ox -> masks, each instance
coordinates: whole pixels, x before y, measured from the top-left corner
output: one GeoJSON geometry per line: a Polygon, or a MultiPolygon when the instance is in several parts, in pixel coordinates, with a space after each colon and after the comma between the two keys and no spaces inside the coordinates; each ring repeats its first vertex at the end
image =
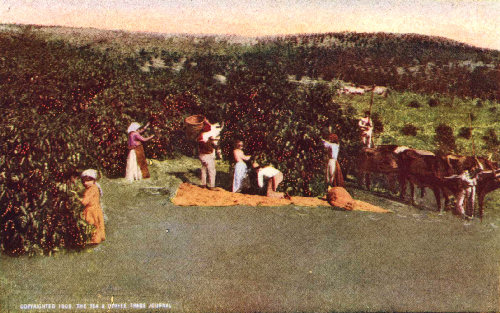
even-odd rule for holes
{"type": "MultiPolygon", "coordinates": [[[[471,178],[474,180],[474,188],[470,201],[469,212],[464,213],[473,219],[474,213],[474,197],[477,192],[479,203],[479,213],[481,220],[484,212],[484,199],[487,193],[499,188],[497,180],[499,175],[498,164],[492,162],[482,157],[469,157],[452,155],[448,155],[443,157],[448,163],[455,173],[464,173],[465,170],[473,173],[471,178]]],[[[444,193],[452,194],[455,198],[455,200],[459,200],[461,194],[462,189],[453,181],[453,177],[447,177],[447,183],[443,189],[444,193]]],[[[464,215],[461,206],[457,205],[455,213],[464,215]]],[[[454,175],[452,176],[456,177],[459,175],[454,175]]]]}
{"type": "Polygon", "coordinates": [[[484,213],[484,199],[486,194],[499,188],[500,188],[500,170],[480,170],[478,171],[470,177],[474,185],[464,185],[467,179],[464,179],[464,174],[465,172],[460,175],[455,175],[444,178],[447,182],[446,187],[446,191],[451,191],[455,197],[455,201],[463,201],[464,191],[469,188],[471,194],[465,194],[470,197],[467,201],[468,205],[468,211],[464,212],[461,206],[462,203],[457,202],[455,210],[457,214],[465,215],[470,218],[474,218],[474,197],[477,193],[479,202],[479,214],[481,221],[484,213]]]}
{"type": "Polygon", "coordinates": [[[424,188],[427,187],[433,191],[439,211],[441,211],[441,190],[444,186],[443,177],[451,175],[448,164],[441,158],[429,151],[412,149],[407,149],[399,154],[398,160],[399,174],[400,196],[403,201],[406,190],[406,182],[409,182],[410,187],[411,203],[413,205],[415,204],[414,193],[414,185],[419,186],[422,190],[422,197],[424,194],[424,188]]]}
{"type": "Polygon", "coordinates": [[[500,188],[500,170],[496,169],[498,170],[489,171],[483,171],[479,174],[476,188],[478,197],[479,212],[479,216],[481,221],[484,213],[484,199],[487,193],[491,192],[499,188],[500,188]]]}
{"type": "Polygon", "coordinates": [[[357,173],[358,181],[361,186],[365,184],[367,189],[370,190],[370,173],[376,173],[383,174],[387,176],[391,190],[395,191],[394,185],[399,172],[398,167],[398,154],[409,148],[395,145],[381,145],[373,148],[362,148],[358,156],[357,169],[357,173]]]}
{"type": "MultiPolygon", "coordinates": [[[[413,183],[422,188],[429,187],[433,192],[436,200],[438,211],[442,212],[441,203],[441,193],[445,201],[445,208],[448,203],[449,195],[457,196],[460,191],[459,185],[450,184],[451,180],[446,178],[455,175],[461,175],[464,171],[475,172],[485,169],[494,169],[495,165],[484,158],[467,156],[451,155],[437,156],[432,152],[420,150],[408,149],[399,155],[399,160],[398,164],[400,171],[399,179],[401,191],[401,197],[404,198],[404,194],[406,187],[406,181],[410,182],[411,199],[411,203],[414,204],[414,196],[413,183]]],[[[461,212],[454,212],[459,214],[461,212]]],[[[424,192],[422,191],[422,197],[424,192]]]]}

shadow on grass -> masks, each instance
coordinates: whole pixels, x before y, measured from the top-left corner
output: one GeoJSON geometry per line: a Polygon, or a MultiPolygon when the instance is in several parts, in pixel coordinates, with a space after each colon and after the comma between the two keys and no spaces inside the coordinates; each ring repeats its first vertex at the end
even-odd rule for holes
{"type": "MultiPolygon", "coordinates": [[[[415,202],[416,203],[412,204],[410,198],[409,192],[407,189],[403,200],[400,196],[399,193],[395,193],[385,188],[378,186],[374,186],[368,190],[354,181],[350,180],[346,183],[346,187],[350,189],[354,193],[359,192],[368,193],[373,196],[391,201],[396,202],[402,205],[415,208],[421,211],[434,212],[439,212],[437,205],[433,202],[434,198],[433,191],[429,189],[425,188],[425,193],[423,197],[420,188],[415,187],[415,202]],[[429,200],[426,204],[417,202],[425,201],[426,196],[429,200]]],[[[445,207],[442,209],[446,212],[452,210],[453,206],[453,201],[451,198],[447,205],[441,204],[445,207]]]]}
{"type": "MultiPolygon", "coordinates": [[[[201,169],[190,169],[184,172],[171,172],[170,174],[181,180],[184,183],[188,183],[196,185],[200,184],[198,179],[201,175],[201,169]]],[[[216,186],[224,189],[228,191],[232,191],[232,186],[233,174],[222,171],[216,171],[216,186]]]]}
{"type": "Polygon", "coordinates": [[[232,191],[232,188],[233,176],[231,173],[223,172],[217,172],[216,177],[216,186],[218,186],[228,191],[232,191]]]}
{"type": "MultiPolygon", "coordinates": [[[[171,172],[170,174],[181,180],[184,183],[189,183],[193,184],[195,183],[191,179],[187,177],[187,172],[171,172]]],[[[195,170],[191,170],[188,172],[194,172],[195,175],[197,171],[195,170]]]]}

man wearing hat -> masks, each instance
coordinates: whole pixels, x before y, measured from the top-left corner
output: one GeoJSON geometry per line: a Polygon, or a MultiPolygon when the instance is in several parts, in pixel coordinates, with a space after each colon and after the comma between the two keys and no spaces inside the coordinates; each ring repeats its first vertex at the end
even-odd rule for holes
{"type": "Polygon", "coordinates": [[[339,140],[337,134],[332,133],[327,136],[327,140],[322,140],[323,144],[327,151],[328,160],[326,170],[326,178],[328,185],[333,186],[343,186],[344,184],[343,177],[340,169],[340,165],[337,159],[339,151],[339,140]]]}

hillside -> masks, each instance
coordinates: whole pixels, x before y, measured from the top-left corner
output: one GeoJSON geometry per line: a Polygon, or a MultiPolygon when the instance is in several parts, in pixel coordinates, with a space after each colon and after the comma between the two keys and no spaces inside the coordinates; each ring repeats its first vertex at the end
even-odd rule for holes
{"type": "Polygon", "coordinates": [[[339,79],[357,84],[391,86],[394,90],[421,92],[429,94],[443,94],[454,96],[488,99],[499,99],[500,95],[499,77],[500,51],[479,48],[441,37],[433,37],[415,34],[368,33],[353,33],[349,32],[337,33],[293,35],[286,36],[253,38],[232,36],[202,36],[176,35],[59,27],[21,26],[4,25],[4,29],[19,32],[28,31],[36,33],[46,40],[61,40],[81,49],[91,48],[115,55],[130,57],[140,56],[144,64],[148,59],[152,65],[154,60],[160,60],[168,66],[185,58],[196,63],[196,58],[205,55],[215,55],[232,58],[243,53],[254,53],[268,55],[281,64],[288,74],[295,75],[298,80],[304,76],[326,80],[339,79]]]}
{"type": "Polygon", "coordinates": [[[365,85],[378,85],[389,86],[399,91],[408,90],[430,94],[442,94],[493,99],[498,99],[500,94],[499,79],[500,51],[481,49],[443,38],[411,34],[363,33],[334,33],[297,36],[289,36],[265,41],[287,57],[289,72],[299,76],[307,76],[329,80],[336,78],[365,85]]]}

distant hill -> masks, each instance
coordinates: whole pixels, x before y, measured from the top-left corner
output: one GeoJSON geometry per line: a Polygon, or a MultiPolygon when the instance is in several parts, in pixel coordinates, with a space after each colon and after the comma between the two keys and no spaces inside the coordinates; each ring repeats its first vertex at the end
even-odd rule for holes
{"type": "Polygon", "coordinates": [[[342,33],[316,34],[269,38],[260,42],[262,46],[272,46],[285,55],[284,59],[288,61],[289,71],[298,76],[320,77],[327,80],[336,78],[366,85],[376,84],[390,86],[398,90],[410,90],[418,92],[447,94],[461,96],[499,99],[499,89],[500,51],[474,47],[466,44],[440,37],[432,37],[414,34],[362,33],[342,33]]]}
{"type": "MultiPolygon", "coordinates": [[[[242,55],[253,55],[262,57],[277,63],[285,72],[299,80],[305,76],[317,79],[332,80],[336,79],[363,85],[379,85],[388,86],[396,90],[408,90],[430,94],[444,94],[453,96],[479,98],[496,100],[500,99],[500,51],[475,47],[442,37],[433,37],[415,34],[361,33],[351,32],[262,37],[256,38],[232,36],[200,36],[180,34],[164,34],[102,30],[90,28],[78,28],[14,25],[1,25],[0,30],[13,33],[30,32],[49,41],[61,41],[81,49],[97,49],[112,55],[134,59],[138,58],[140,67],[161,63],[160,67],[174,63],[180,60],[197,63],[196,58],[208,55],[217,55],[230,63],[242,55]]],[[[219,68],[230,67],[230,64],[218,64],[219,68]]]]}

